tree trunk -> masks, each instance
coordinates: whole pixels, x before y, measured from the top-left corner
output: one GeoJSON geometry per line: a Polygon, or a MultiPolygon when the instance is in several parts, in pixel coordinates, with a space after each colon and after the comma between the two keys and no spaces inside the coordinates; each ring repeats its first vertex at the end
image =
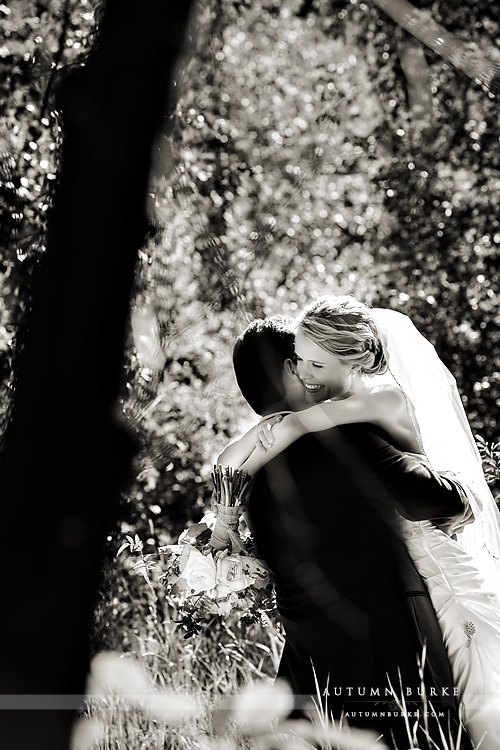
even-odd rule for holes
{"type": "Polygon", "coordinates": [[[55,96],[64,119],[64,140],[61,168],[46,252],[34,292],[34,301],[19,367],[12,420],[7,431],[0,472],[4,571],[2,591],[0,701],[0,733],[2,746],[24,750],[67,750],[74,712],[65,709],[77,706],[88,670],[88,633],[107,529],[117,495],[125,480],[134,446],[115,416],[115,403],[120,384],[124,337],[137,252],[146,226],[145,202],[154,140],[160,127],[187,25],[191,1],[143,0],[109,0],[96,46],[86,65],[66,77],[55,96]],[[46,704],[51,710],[35,710],[46,704]]]}

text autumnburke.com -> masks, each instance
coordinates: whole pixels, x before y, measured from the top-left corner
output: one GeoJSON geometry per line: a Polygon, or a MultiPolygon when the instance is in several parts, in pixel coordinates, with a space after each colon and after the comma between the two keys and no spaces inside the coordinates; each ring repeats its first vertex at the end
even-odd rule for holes
{"type": "Polygon", "coordinates": [[[444,711],[430,712],[431,711],[424,712],[414,711],[416,712],[404,711],[346,711],[343,715],[346,719],[356,717],[388,718],[397,717],[418,718],[422,718],[423,716],[435,718],[444,718],[445,715],[444,711]]]}

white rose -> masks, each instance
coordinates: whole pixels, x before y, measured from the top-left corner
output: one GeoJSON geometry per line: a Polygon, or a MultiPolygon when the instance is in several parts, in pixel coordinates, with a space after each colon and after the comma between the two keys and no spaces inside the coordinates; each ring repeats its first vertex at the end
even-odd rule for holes
{"type": "Polygon", "coordinates": [[[211,555],[206,556],[197,550],[193,548],[190,554],[183,572],[183,578],[185,578],[190,589],[197,593],[203,592],[213,588],[216,583],[216,565],[211,555]]]}
{"type": "Polygon", "coordinates": [[[221,556],[217,561],[217,580],[218,584],[229,588],[230,591],[235,592],[241,591],[250,585],[252,581],[250,577],[244,574],[242,562],[240,557],[235,555],[221,556]]]}

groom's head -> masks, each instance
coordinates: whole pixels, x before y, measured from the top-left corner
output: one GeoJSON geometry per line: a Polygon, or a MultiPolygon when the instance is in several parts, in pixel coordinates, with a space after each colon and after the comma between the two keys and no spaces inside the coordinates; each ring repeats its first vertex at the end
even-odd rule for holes
{"type": "Polygon", "coordinates": [[[277,315],[264,319],[257,319],[251,322],[237,340],[233,352],[233,361],[236,378],[243,396],[256,413],[262,415],[275,410],[304,408],[305,404],[303,386],[295,375],[294,330],[294,322],[292,318],[277,315]]]}

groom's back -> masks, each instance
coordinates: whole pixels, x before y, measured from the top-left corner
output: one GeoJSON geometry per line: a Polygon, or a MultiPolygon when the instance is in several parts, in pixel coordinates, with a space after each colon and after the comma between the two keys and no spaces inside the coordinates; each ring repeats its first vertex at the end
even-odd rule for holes
{"type": "Polygon", "coordinates": [[[260,551],[277,575],[278,594],[295,595],[297,607],[307,605],[311,591],[303,591],[299,566],[317,567],[316,585],[326,591],[328,582],[363,611],[368,612],[379,607],[381,599],[397,595],[402,588],[399,566],[402,545],[387,522],[388,511],[368,496],[361,480],[370,469],[365,465],[353,438],[372,427],[368,425],[356,425],[303,436],[256,475],[249,511],[255,538],[260,551]]]}
{"type": "MultiPolygon", "coordinates": [[[[373,472],[359,447],[377,428],[359,424],[326,431],[317,436],[308,435],[297,441],[256,475],[249,507],[250,519],[257,547],[275,573],[277,602],[287,636],[279,673],[290,681],[295,693],[303,695],[315,693],[315,683],[311,663],[312,659],[320,686],[341,686],[378,687],[383,691],[388,672],[394,685],[399,683],[399,669],[407,685],[420,686],[416,659],[422,647],[414,601],[406,596],[417,597],[417,607],[423,607],[428,633],[439,636],[439,630],[423,583],[400,540],[388,520],[396,515],[388,504],[371,499],[370,487],[381,480],[373,472]]],[[[338,709],[346,701],[344,695],[336,700],[338,709]]],[[[385,489],[379,486],[375,495],[383,496],[385,489]]]]}

